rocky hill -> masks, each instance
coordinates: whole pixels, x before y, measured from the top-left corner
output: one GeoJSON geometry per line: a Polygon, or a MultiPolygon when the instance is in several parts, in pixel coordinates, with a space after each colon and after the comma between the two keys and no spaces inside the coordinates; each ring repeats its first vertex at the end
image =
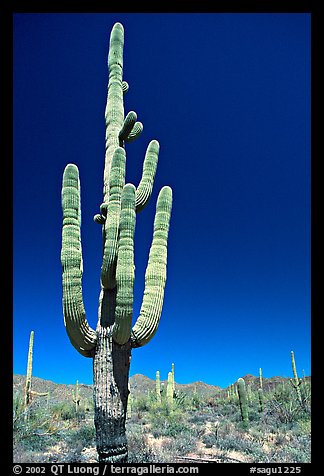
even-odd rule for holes
{"type": "MultiPolygon", "coordinates": [[[[49,380],[45,380],[37,377],[32,377],[32,389],[37,392],[49,392],[51,401],[71,400],[75,385],[71,384],[61,384],[55,383],[49,380]]],[[[220,393],[221,387],[209,385],[203,382],[198,381],[190,384],[175,384],[175,390],[182,393],[189,394],[193,394],[195,393],[200,396],[214,396],[220,393]]],[[[149,378],[141,374],[136,374],[130,377],[130,387],[132,395],[136,398],[142,395],[147,395],[148,392],[155,391],[155,380],[149,378]]],[[[23,375],[14,374],[13,377],[13,391],[14,393],[23,391],[26,377],[23,375]]],[[[82,399],[92,399],[92,385],[83,384],[79,382],[79,392],[82,399]]],[[[162,387],[167,384],[167,380],[161,380],[161,385],[162,387]]]]}
{"type": "MultiPolygon", "coordinates": [[[[37,392],[49,392],[49,397],[52,402],[68,401],[72,399],[72,393],[76,386],[72,384],[60,384],[47,380],[36,377],[32,377],[32,389],[37,392]]],[[[227,394],[228,387],[224,389],[218,386],[210,385],[199,381],[187,384],[181,384],[175,383],[175,391],[189,395],[197,395],[205,397],[216,397],[227,394]]],[[[136,374],[130,377],[130,387],[132,395],[136,398],[155,391],[155,380],[149,378],[141,374],[136,374]]],[[[271,390],[277,385],[288,382],[289,378],[275,376],[270,378],[263,378],[263,387],[265,391],[271,390]]],[[[13,377],[13,394],[19,393],[23,391],[26,377],[23,375],[14,374],[13,377]]],[[[92,401],[92,385],[87,385],[79,382],[79,391],[81,398],[85,401],[87,400],[92,401]]],[[[247,386],[248,384],[252,391],[259,388],[259,377],[248,374],[243,377],[247,386]]],[[[161,380],[161,387],[166,386],[167,380],[161,380]]],[[[306,380],[310,381],[310,377],[306,377],[306,380]]],[[[46,397],[39,397],[45,400],[46,397]]]]}

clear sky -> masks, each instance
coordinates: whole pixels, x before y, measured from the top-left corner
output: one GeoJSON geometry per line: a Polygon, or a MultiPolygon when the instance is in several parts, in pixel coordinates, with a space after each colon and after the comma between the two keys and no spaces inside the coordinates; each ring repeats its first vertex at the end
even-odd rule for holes
{"type": "Polygon", "coordinates": [[[60,252],[62,219],[61,196],[62,173],[66,164],[72,162],[79,166],[81,186],[84,303],[91,327],[96,327],[101,259],[101,227],[92,221],[102,201],[105,136],[104,114],[108,79],[107,60],[110,29],[118,20],[125,28],[124,78],[131,86],[125,98],[125,112],[135,110],[144,127],[141,137],[127,146],[127,181],[138,184],[146,147],[151,139],[160,141],[159,162],[151,201],[145,210],[137,216],[135,248],[136,279],[135,286],[134,320],[140,310],[157,194],[164,184],[173,187],[174,198],[169,237],[168,269],[164,305],[158,333],[145,347],[133,350],[130,375],[140,372],[153,379],[158,369],[163,380],[175,362],[176,382],[187,383],[199,380],[224,387],[247,373],[256,375],[262,366],[264,377],[292,375],[290,351],[294,350],[298,372],[310,373],[310,14],[166,13],[14,14],[14,304],[14,373],[26,373],[29,333],[35,331],[33,375],[60,383],[92,383],[92,360],[82,357],[70,344],[63,325],[60,252]]]}

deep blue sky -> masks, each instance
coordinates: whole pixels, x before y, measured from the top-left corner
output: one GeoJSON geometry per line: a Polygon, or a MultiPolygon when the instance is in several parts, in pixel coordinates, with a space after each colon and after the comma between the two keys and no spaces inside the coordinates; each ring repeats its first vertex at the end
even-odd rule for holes
{"type": "Polygon", "coordinates": [[[101,228],[92,221],[102,200],[108,43],[111,27],[119,20],[125,27],[124,78],[131,87],[125,98],[125,112],[135,110],[145,130],[137,141],[127,146],[127,180],[138,185],[146,147],[151,139],[158,139],[161,147],[155,184],[150,204],[137,218],[135,251],[136,273],[134,320],[140,309],[157,194],[163,185],[173,186],[174,200],[169,239],[168,274],[163,312],[158,332],[148,346],[132,351],[131,374],[142,373],[152,378],[159,369],[164,380],[174,361],[177,381],[181,384],[199,380],[224,387],[247,373],[257,374],[260,366],[265,376],[291,376],[290,351],[294,349],[298,371],[310,374],[310,14],[197,14],[117,14],[14,14],[14,372],[24,374],[26,370],[29,332],[35,330],[33,376],[64,383],[92,383],[92,360],[82,357],[71,345],[64,329],[61,300],[61,181],[65,164],[75,162],[80,170],[81,189],[84,302],[89,323],[96,327],[101,259],[101,228]]]}

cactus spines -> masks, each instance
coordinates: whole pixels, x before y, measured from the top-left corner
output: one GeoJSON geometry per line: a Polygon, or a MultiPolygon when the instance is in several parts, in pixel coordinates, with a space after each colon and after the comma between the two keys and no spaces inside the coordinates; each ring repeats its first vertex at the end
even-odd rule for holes
{"type": "Polygon", "coordinates": [[[161,403],[161,389],[160,372],[158,371],[156,371],[156,399],[158,403],[161,403]]]}
{"type": "Polygon", "coordinates": [[[171,408],[173,407],[173,387],[172,376],[172,372],[169,372],[168,375],[167,386],[166,395],[168,407],[171,408]]]}
{"type": "Polygon", "coordinates": [[[125,424],[128,394],[128,376],[132,348],[143,346],[152,339],[158,327],[162,309],[166,276],[168,234],[172,203],[172,190],[169,186],[162,187],[157,199],[152,242],[145,277],[145,289],[140,313],[132,327],[134,284],[134,235],[136,216],[147,204],[152,192],[160,147],[158,141],[153,140],[148,144],[143,165],[142,177],[137,188],[131,184],[125,184],[126,144],[139,136],[143,128],[134,111],[130,111],[125,118],[123,97],[129,86],[123,79],[123,60],[124,28],[119,22],[113,26],[110,36],[108,60],[109,77],[105,118],[106,127],[104,172],[103,177],[103,201],[100,207],[100,214],[94,215],[94,221],[102,226],[102,259],[97,330],[90,327],[86,318],[82,295],[82,279],[83,267],[80,228],[81,224],[80,191],[79,171],[75,164],[67,164],[63,175],[62,196],[63,221],[61,258],[63,273],[63,310],[65,327],[71,343],[83,356],[93,358],[95,422],[99,462],[127,462],[127,444],[125,424]]]}
{"type": "Polygon", "coordinates": [[[297,394],[297,397],[300,403],[302,403],[302,397],[301,393],[300,386],[302,382],[302,379],[298,378],[298,374],[297,373],[295,360],[293,351],[291,351],[291,358],[293,374],[293,379],[290,379],[290,382],[295,389],[297,394]]]}
{"type": "Polygon", "coordinates": [[[248,405],[247,400],[246,387],[245,382],[243,378],[239,378],[237,382],[237,387],[239,399],[240,408],[242,421],[245,423],[249,422],[248,421],[248,405]]]}

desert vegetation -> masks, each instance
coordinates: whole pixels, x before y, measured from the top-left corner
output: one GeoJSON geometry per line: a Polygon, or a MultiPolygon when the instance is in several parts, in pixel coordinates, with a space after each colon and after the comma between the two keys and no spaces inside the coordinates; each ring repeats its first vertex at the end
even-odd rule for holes
{"type": "MultiPolygon", "coordinates": [[[[128,462],[138,463],[151,462],[179,462],[216,461],[226,463],[255,462],[282,462],[295,463],[310,462],[311,421],[311,383],[309,378],[302,379],[297,391],[288,378],[263,379],[263,399],[261,408],[259,396],[259,378],[246,375],[246,413],[243,420],[238,392],[235,384],[212,395],[201,393],[195,384],[190,386],[184,391],[185,386],[175,385],[172,402],[167,394],[167,384],[161,385],[160,402],[157,396],[154,379],[150,390],[136,387],[132,395],[126,423],[128,446],[128,462]]],[[[53,392],[46,398],[35,398],[25,409],[22,389],[17,386],[14,391],[13,408],[14,462],[98,462],[95,444],[95,429],[93,421],[93,405],[91,397],[91,386],[80,385],[78,389],[79,395],[79,405],[75,404],[75,387],[70,386],[64,395],[53,392]]]]}

